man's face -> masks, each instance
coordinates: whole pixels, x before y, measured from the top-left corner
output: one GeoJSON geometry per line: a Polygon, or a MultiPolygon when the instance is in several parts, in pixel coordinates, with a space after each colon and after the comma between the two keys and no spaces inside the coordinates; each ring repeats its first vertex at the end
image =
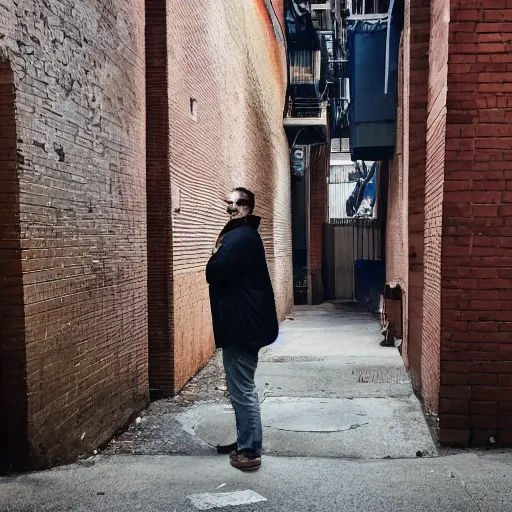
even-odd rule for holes
{"type": "Polygon", "coordinates": [[[250,214],[250,207],[248,197],[244,193],[237,191],[232,191],[229,195],[226,201],[228,206],[227,211],[231,219],[238,219],[246,217],[250,214]]]}

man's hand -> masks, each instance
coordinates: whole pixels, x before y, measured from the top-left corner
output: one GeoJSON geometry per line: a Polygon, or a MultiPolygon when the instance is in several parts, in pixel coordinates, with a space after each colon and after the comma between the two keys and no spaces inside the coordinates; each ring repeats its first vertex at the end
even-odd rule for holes
{"type": "Polygon", "coordinates": [[[220,237],[217,241],[212,251],[212,255],[215,255],[218,251],[219,249],[222,245],[223,237],[220,237]]]}

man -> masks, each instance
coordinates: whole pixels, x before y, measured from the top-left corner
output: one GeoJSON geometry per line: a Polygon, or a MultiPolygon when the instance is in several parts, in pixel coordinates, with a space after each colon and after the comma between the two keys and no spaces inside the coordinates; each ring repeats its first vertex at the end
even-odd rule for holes
{"type": "Polygon", "coordinates": [[[261,348],[274,342],[278,334],[278,322],[273,291],[267,266],[264,248],[258,230],[261,219],[253,215],[255,204],[255,195],[246,188],[233,189],[226,202],[230,220],[221,232],[206,270],[206,278],[209,285],[212,319],[216,346],[222,350],[227,387],[236,418],[237,441],[234,445],[218,447],[219,453],[228,448],[234,448],[230,455],[230,464],[236,468],[244,470],[257,469],[261,464],[262,432],[260,405],[254,379],[258,361],[258,352],[261,348]]]}

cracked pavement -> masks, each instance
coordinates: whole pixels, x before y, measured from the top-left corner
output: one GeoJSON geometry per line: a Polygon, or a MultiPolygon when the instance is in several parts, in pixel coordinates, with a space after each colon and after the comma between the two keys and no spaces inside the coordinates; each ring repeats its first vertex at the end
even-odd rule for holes
{"type": "MultiPolygon", "coordinates": [[[[363,459],[416,457],[418,451],[425,456],[436,456],[436,448],[397,349],[380,346],[380,325],[375,317],[352,306],[326,305],[314,308],[297,308],[293,318],[283,322],[278,341],[261,352],[256,378],[261,403],[264,432],[264,454],[269,455],[363,459]]],[[[220,354],[216,353],[210,363],[188,384],[180,395],[174,398],[155,402],[142,414],[140,422],[132,425],[128,431],[111,442],[105,453],[213,455],[215,444],[227,444],[235,440],[234,417],[226,392],[220,354]]]]}

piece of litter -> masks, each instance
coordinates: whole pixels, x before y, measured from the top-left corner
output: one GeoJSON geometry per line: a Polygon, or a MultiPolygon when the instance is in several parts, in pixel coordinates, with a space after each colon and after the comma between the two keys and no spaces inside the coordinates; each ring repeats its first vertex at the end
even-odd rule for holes
{"type": "Polygon", "coordinates": [[[221,484],[216,488],[218,489],[222,488],[227,485],[225,484],[227,483],[223,483],[221,484]]]}
{"type": "Polygon", "coordinates": [[[207,510],[232,506],[236,506],[252,504],[268,500],[252,490],[246,490],[244,491],[239,491],[223,493],[204,493],[187,496],[187,497],[198,510],[207,510]]]}
{"type": "Polygon", "coordinates": [[[137,425],[141,423],[142,419],[139,417],[137,417],[135,421],[135,422],[137,425]]]}

